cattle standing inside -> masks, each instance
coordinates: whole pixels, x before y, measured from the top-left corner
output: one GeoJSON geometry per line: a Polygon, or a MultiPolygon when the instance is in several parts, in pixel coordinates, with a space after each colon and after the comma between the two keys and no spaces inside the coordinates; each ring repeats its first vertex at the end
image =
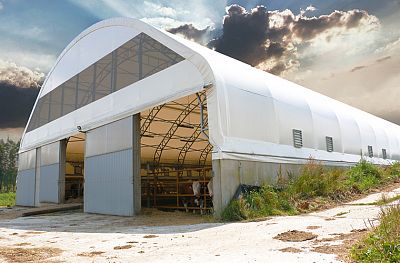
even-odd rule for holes
{"type": "Polygon", "coordinates": [[[189,205],[194,205],[194,197],[192,196],[186,196],[189,195],[193,195],[193,184],[190,182],[186,182],[179,185],[179,194],[183,195],[181,199],[187,213],[188,211],[189,213],[189,205]]]}
{"type": "MultiPolygon", "coordinates": [[[[204,213],[204,209],[205,201],[204,195],[207,195],[207,191],[208,189],[208,194],[211,198],[213,194],[212,187],[212,179],[206,184],[203,182],[198,181],[182,183],[179,188],[179,193],[183,195],[181,199],[184,207],[185,207],[186,212],[189,212],[189,207],[199,207],[201,215],[205,214],[204,213]],[[193,195],[191,196],[186,196],[188,195],[193,195]]],[[[195,213],[195,210],[193,210],[193,213],[195,213]]]]}

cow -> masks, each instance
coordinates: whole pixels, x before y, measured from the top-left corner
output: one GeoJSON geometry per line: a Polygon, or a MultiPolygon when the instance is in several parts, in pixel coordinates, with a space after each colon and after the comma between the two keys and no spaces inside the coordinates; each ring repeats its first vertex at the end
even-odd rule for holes
{"type": "Polygon", "coordinates": [[[187,182],[179,184],[179,194],[183,194],[184,196],[182,196],[181,200],[185,208],[186,212],[189,212],[188,206],[190,205],[194,206],[194,196],[192,196],[193,194],[193,183],[189,182],[187,182]],[[190,196],[186,196],[187,195],[192,195],[190,196]]]}
{"type": "MultiPolygon", "coordinates": [[[[204,207],[205,201],[202,195],[202,193],[206,193],[206,187],[208,190],[209,196],[212,197],[213,193],[213,187],[212,178],[205,186],[205,184],[198,181],[189,182],[180,184],[179,193],[182,194],[191,194],[194,196],[183,196],[181,199],[184,206],[186,210],[186,212],[189,212],[188,206],[191,205],[191,206],[195,206],[200,208],[200,212],[203,216],[204,211],[204,207]]],[[[195,210],[193,210],[193,213],[195,213],[195,210]]]]}
{"type": "MultiPolygon", "coordinates": [[[[203,193],[205,194],[207,191],[208,189],[208,195],[209,195],[211,199],[213,195],[213,182],[212,177],[209,182],[207,184],[197,181],[193,182],[192,186],[193,192],[195,198],[194,201],[196,205],[196,206],[200,207],[200,211],[203,216],[203,209],[205,205],[206,200],[202,194],[203,193]]],[[[211,201],[211,205],[212,207],[212,203],[211,201]]]]}
{"type": "Polygon", "coordinates": [[[213,196],[213,178],[211,178],[207,185],[208,192],[210,197],[212,198],[213,196]]]}
{"type": "Polygon", "coordinates": [[[203,215],[204,201],[204,200],[201,195],[201,194],[203,187],[202,187],[203,185],[198,181],[194,181],[192,185],[193,193],[195,198],[194,201],[195,205],[201,208],[200,209],[201,215],[203,215]]]}

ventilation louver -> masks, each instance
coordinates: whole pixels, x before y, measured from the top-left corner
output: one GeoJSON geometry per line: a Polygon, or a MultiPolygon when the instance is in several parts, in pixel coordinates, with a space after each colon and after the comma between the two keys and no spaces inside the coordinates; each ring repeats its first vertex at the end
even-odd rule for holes
{"type": "Polygon", "coordinates": [[[302,132],[301,130],[293,129],[293,137],[294,147],[299,148],[301,148],[303,145],[302,136],[302,132]]]}
{"type": "Polygon", "coordinates": [[[371,159],[373,156],[373,150],[372,146],[368,146],[368,155],[371,159]]]}
{"type": "Polygon", "coordinates": [[[332,137],[328,137],[327,135],[326,140],[326,147],[328,152],[333,152],[334,148],[333,150],[333,139],[332,137]]]}
{"type": "Polygon", "coordinates": [[[382,149],[382,157],[383,159],[387,159],[387,153],[386,149],[382,149]]]}

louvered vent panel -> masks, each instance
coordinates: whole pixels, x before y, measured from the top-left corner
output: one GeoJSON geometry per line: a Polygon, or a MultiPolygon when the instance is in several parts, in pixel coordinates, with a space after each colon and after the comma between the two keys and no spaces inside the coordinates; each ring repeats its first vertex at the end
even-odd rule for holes
{"type": "Polygon", "coordinates": [[[382,157],[383,159],[387,159],[387,153],[386,149],[382,149],[382,157]]]}
{"type": "Polygon", "coordinates": [[[371,159],[373,156],[373,150],[372,146],[368,146],[368,155],[371,159]]]}
{"type": "Polygon", "coordinates": [[[333,152],[334,148],[333,147],[333,139],[332,137],[328,137],[327,135],[326,139],[326,143],[327,151],[329,152],[333,152]]]}
{"type": "Polygon", "coordinates": [[[293,137],[294,147],[299,148],[301,148],[303,146],[302,135],[302,131],[300,130],[293,129],[293,137]]]}

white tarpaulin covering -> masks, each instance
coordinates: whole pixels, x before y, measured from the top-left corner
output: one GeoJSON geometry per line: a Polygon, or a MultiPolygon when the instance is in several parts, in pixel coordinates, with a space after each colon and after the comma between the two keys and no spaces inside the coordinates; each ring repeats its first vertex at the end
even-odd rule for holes
{"type": "Polygon", "coordinates": [[[125,18],[103,20],[83,32],[65,49],[48,75],[39,96],[41,98],[66,81],[140,33],[144,33],[183,57],[182,61],[76,110],[24,134],[21,147],[21,152],[76,134],[78,125],[85,131],[145,110],[160,104],[186,96],[202,90],[207,86],[207,104],[210,141],[214,147],[213,159],[237,159],[278,162],[303,163],[310,157],[330,163],[344,164],[357,162],[361,155],[372,155],[371,162],[384,163],[385,153],[388,160],[400,160],[400,127],[394,124],[344,104],[285,80],[257,69],[194,43],[154,28],[138,20],[125,18]],[[293,130],[301,131],[302,147],[294,148],[293,130]],[[332,139],[333,152],[327,151],[327,136],[332,139]]]}

